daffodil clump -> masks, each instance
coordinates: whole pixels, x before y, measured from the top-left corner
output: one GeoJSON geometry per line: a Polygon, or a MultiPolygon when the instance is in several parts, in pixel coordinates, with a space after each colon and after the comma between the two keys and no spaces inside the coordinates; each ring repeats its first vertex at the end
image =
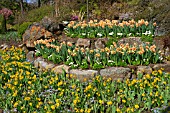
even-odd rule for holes
{"type": "Polygon", "coordinates": [[[153,71],[152,74],[138,75],[138,79],[128,79],[125,81],[116,80],[118,81],[112,81],[111,78],[106,78],[99,76],[95,76],[92,80],[88,81],[84,78],[84,82],[80,82],[74,75],[64,73],[59,75],[48,71],[40,72],[36,69],[28,62],[26,62],[24,53],[21,49],[12,47],[12,48],[4,50],[0,50],[0,108],[6,111],[15,111],[25,113],[31,112],[32,113],[49,113],[68,112],[89,113],[93,112],[97,113],[100,112],[124,113],[128,113],[150,111],[155,108],[160,108],[167,105],[170,100],[170,74],[164,73],[161,69],[157,71],[153,71]]]}
{"type": "Polygon", "coordinates": [[[125,44],[121,44],[119,45],[114,42],[113,43],[110,47],[107,47],[103,49],[99,49],[81,48],[76,46],[69,42],[67,43],[64,42],[60,44],[57,40],[51,39],[47,40],[39,40],[35,42],[36,48],[36,56],[41,56],[46,59],[53,62],[58,64],[60,63],[64,63],[72,68],[78,68],[85,69],[90,68],[95,69],[99,69],[112,66],[117,66],[138,65],[148,65],[151,63],[159,63],[163,61],[163,56],[162,58],[161,53],[155,45],[151,45],[150,43],[147,43],[139,45],[135,44],[133,45],[125,44]]]}
{"type": "Polygon", "coordinates": [[[65,30],[66,35],[67,35],[73,38],[77,37],[80,38],[100,38],[105,37],[118,38],[134,36],[145,37],[153,37],[154,35],[156,24],[157,23],[153,23],[146,21],[143,19],[136,21],[132,20],[119,22],[118,20],[110,20],[107,19],[103,20],[99,20],[101,21],[95,20],[90,20],[89,22],[83,21],[78,22],[74,21],[72,21],[70,22],[65,30]]]}

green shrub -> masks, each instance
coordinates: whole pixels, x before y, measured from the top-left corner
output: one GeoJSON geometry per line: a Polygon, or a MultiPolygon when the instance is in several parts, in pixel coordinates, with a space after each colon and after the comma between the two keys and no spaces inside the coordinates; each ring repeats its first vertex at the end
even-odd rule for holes
{"type": "Polygon", "coordinates": [[[29,28],[27,27],[33,23],[31,22],[25,22],[19,26],[18,29],[18,35],[21,39],[22,37],[22,36],[27,28],[29,28]]]}
{"type": "Polygon", "coordinates": [[[54,7],[52,6],[46,5],[39,8],[35,9],[34,9],[28,12],[27,15],[25,15],[26,18],[24,19],[28,22],[36,22],[40,21],[43,17],[51,15],[54,10],[54,7]]]}

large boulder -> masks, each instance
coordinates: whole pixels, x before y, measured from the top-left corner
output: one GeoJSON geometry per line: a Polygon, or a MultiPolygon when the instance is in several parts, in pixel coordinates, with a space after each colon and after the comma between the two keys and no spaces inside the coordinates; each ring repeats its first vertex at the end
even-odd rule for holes
{"type": "Polygon", "coordinates": [[[117,44],[124,44],[128,43],[129,45],[133,45],[135,43],[138,45],[142,44],[142,42],[141,37],[130,37],[126,38],[123,38],[117,42],[119,43],[117,44]]]}
{"type": "Polygon", "coordinates": [[[161,51],[162,55],[164,55],[166,57],[170,56],[170,34],[165,36],[159,37],[154,38],[153,42],[160,51],[161,51]]]}
{"type": "Polygon", "coordinates": [[[122,80],[129,78],[130,80],[131,75],[130,70],[131,72],[130,68],[118,67],[108,67],[110,68],[101,69],[99,74],[104,77],[108,78],[112,78],[112,80],[119,80],[117,79],[122,80]]]}
{"type": "Polygon", "coordinates": [[[138,66],[137,69],[137,75],[140,74],[151,74],[152,72],[152,68],[149,66],[138,66]]]}
{"type": "Polygon", "coordinates": [[[85,39],[79,38],[77,41],[76,45],[82,47],[90,47],[90,40],[89,39],[85,39]]]}
{"type": "Polygon", "coordinates": [[[35,52],[33,51],[29,51],[26,55],[26,59],[30,62],[34,62],[35,58],[34,57],[35,52]]]}
{"type": "Polygon", "coordinates": [[[106,38],[98,38],[96,42],[95,40],[95,48],[97,49],[101,49],[105,48],[105,46],[108,41],[108,39],[106,38]]]}
{"type": "Polygon", "coordinates": [[[70,67],[64,64],[63,65],[59,65],[54,67],[53,69],[52,67],[52,71],[58,74],[62,74],[64,70],[67,74],[68,72],[70,68],[70,67]]]}
{"type": "Polygon", "coordinates": [[[38,40],[42,38],[49,38],[53,37],[53,34],[50,32],[46,30],[45,29],[40,23],[32,23],[34,24],[30,25],[23,35],[22,37],[23,39],[23,43],[26,44],[27,47],[35,47],[34,42],[34,41],[38,40]]]}
{"type": "Polygon", "coordinates": [[[42,22],[40,22],[43,27],[45,27],[45,29],[55,34],[60,35],[62,32],[64,28],[65,27],[63,23],[59,22],[58,23],[56,19],[45,16],[41,21],[42,22]]]}
{"type": "Polygon", "coordinates": [[[168,72],[169,74],[170,70],[170,64],[166,63],[168,64],[155,64],[153,67],[154,70],[158,70],[162,68],[164,69],[164,72],[168,72]]]}
{"type": "Polygon", "coordinates": [[[98,71],[96,70],[84,70],[76,69],[72,69],[72,71],[71,69],[69,73],[73,75],[79,80],[81,81],[88,80],[92,79],[94,76],[98,75],[98,71]]]}

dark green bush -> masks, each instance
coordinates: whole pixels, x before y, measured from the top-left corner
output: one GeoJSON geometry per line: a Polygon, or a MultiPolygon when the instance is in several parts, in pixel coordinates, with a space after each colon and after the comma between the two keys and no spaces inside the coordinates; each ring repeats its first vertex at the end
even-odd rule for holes
{"type": "Polygon", "coordinates": [[[27,28],[29,28],[27,27],[33,23],[31,22],[25,22],[19,26],[18,29],[18,35],[21,39],[22,37],[22,36],[27,28]]]}
{"type": "Polygon", "coordinates": [[[4,15],[0,15],[0,23],[1,21],[0,28],[0,33],[5,33],[7,29],[6,26],[6,19],[2,16],[4,15]]]}

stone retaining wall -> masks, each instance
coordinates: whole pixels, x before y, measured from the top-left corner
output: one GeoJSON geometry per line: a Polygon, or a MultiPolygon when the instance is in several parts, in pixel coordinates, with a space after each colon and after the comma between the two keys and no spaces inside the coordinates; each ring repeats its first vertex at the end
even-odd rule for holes
{"type": "Polygon", "coordinates": [[[143,74],[150,74],[153,72],[151,71],[157,70],[163,68],[164,68],[164,72],[170,72],[170,62],[165,62],[161,64],[151,64],[148,66],[136,66],[118,67],[109,67],[102,69],[98,70],[86,69],[88,70],[76,69],[72,69],[68,66],[64,64],[58,65],[55,64],[50,62],[44,61],[46,60],[41,57],[34,58],[32,57],[31,60],[28,56],[29,53],[32,54],[32,55],[29,56],[34,56],[33,55],[33,51],[30,51],[27,56],[28,61],[32,62],[36,68],[39,68],[40,70],[44,70],[44,69],[53,71],[54,72],[59,74],[63,73],[63,68],[67,74],[71,74],[75,76],[75,78],[77,78],[81,81],[83,81],[85,79],[90,79],[95,76],[98,75],[100,75],[106,78],[112,78],[112,80],[118,80],[133,79],[138,77],[136,75],[140,73],[143,74]]]}

